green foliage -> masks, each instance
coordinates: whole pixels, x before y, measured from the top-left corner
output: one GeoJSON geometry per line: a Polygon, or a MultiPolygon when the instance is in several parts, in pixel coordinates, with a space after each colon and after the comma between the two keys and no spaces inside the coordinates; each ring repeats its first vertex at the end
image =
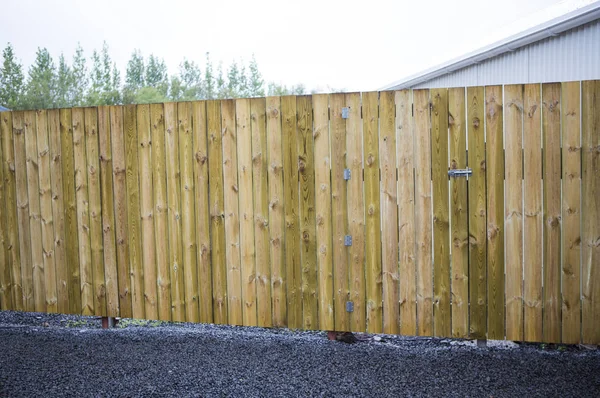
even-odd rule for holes
{"type": "Polygon", "coordinates": [[[140,104],[144,104],[166,102],[167,98],[158,88],[154,87],[147,86],[137,90],[135,95],[133,103],[140,104]]]}
{"type": "Polygon", "coordinates": [[[268,86],[268,95],[271,96],[299,95],[306,95],[306,87],[302,84],[293,85],[288,88],[286,85],[277,84],[271,81],[268,86]]]}
{"type": "Polygon", "coordinates": [[[204,79],[204,93],[206,99],[214,99],[216,94],[215,85],[215,79],[213,73],[213,68],[212,63],[210,59],[209,53],[207,51],[206,56],[205,72],[204,79]]]}
{"type": "Polygon", "coordinates": [[[164,60],[159,60],[158,58],[151,54],[148,60],[147,66],[145,70],[145,86],[152,87],[156,88],[165,98],[168,91],[169,86],[169,82],[166,64],[165,65],[164,60]]]}
{"type": "Polygon", "coordinates": [[[125,80],[125,85],[123,95],[123,102],[127,104],[134,102],[135,92],[145,86],[145,68],[143,56],[139,50],[134,50],[130,59],[127,65],[125,80]]]}
{"type": "Polygon", "coordinates": [[[193,61],[184,60],[180,65],[179,79],[181,86],[181,100],[186,100],[184,101],[202,99],[203,97],[202,77],[200,69],[193,61]]]}
{"type": "Polygon", "coordinates": [[[59,64],[57,78],[56,101],[56,106],[64,108],[71,106],[71,101],[70,97],[71,89],[71,84],[73,83],[72,72],[70,68],[66,62],[65,58],[63,54],[59,58],[59,64]]]}
{"type": "Polygon", "coordinates": [[[249,93],[248,93],[250,97],[261,97],[265,95],[264,86],[264,81],[260,72],[254,55],[253,55],[249,65],[250,72],[248,86],[249,93]]]}
{"type": "Polygon", "coordinates": [[[8,43],[2,54],[3,56],[3,62],[0,71],[0,104],[12,109],[21,109],[22,107],[21,101],[24,90],[24,78],[22,66],[16,59],[12,44],[8,43]]]}
{"type": "Polygon", "coordinates": [[[78,44],[73,60],[71,70],[71,80],[69,98],[70,101],[69,106],[83,106],[85,103],[85,99],[89,83],[89,78],[87,70],[86,61],[82,47],[78,44]]]}
{"type": "Polygon", "coordinates": [[[34,109],[53,108],[56,104],[56,93],[57,85],[56,68],[53,60],[46,48],[38,48],[34,64],[30,67],[28,80],[25,91],[25,98],[24,107],[28,109],[34,109]]]}

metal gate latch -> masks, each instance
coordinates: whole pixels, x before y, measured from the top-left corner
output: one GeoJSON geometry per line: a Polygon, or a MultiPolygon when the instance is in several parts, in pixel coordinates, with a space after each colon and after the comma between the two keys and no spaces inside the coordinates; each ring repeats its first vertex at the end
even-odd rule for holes
{"type": "Polygon", "coordinates": [[[344,238],[344,245],[347,246],[352,246],[352,236],[350,235],[345,235],[344,238]]]}
{"type": "Polygon", "coordinates": [[[349,117],[350,108],[348,107],[343,107],[342,110],[341,114],[343,119],[348,119],[349,117]]]}
{"type": "Polygon", "coordinates": [[[465,169],[452,169],[448,170],[448,176],[453,177],[467,177],[471,175],[472,174],[472,170],[469,168],[465,169]]]}

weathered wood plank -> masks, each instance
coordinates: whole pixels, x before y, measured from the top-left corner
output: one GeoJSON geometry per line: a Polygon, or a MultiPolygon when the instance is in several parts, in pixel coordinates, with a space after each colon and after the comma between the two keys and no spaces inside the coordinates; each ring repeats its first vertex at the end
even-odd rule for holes
{"type": "MultiPolygon", "coordinates": [[[[468,249],[469,236],[468,225],[468,211],[467,182],[466,178],[450,178],[451,250],[451,267],[452,271],[451,278],[452,312],[452,338],[467,338],[469,334],[469,272],[468,249]]],[[[466,92],[464,88],[451,88],[448,92],[449,132],[450,148],[449,169],[467,169],[466,136],[466,107],[465,96],[466,92]]]]}
{"type": "Polygon", "coordinates": [[[238,161],[237,165],[239,197],[240,241],[240,261],[242,284],[242,308],[243,324],[247,326],[257,326],[256,289],[256,272],[255,261],[253,183],[252,168],[252,138],[250,120],[251,115],[249,99],[237,99],[236,104],[236,140],[238,161]]]}
{"type": "Polygon", "coordinates": [[[141,226],[140,237],[142,246],[141,259],[143,268],[144,302],[144,313],[146,319],[159,319],[157,300],[157,269],[155,243],[153,191],[153,165],[152,161],[153,145],[151,134],[150,109],[150,105],[138,105],[136,112],[138,134],[137,139],[137,146],[139,153],[139,171],[141,226]]]}
{"type": "Polygon", "coordinates": [[[434,336],[451,337],[450,278],[450,244],[449,197],[448,176],[447,172],[449,163],[448,156],[448,89],[441,89],[432,89],[430,94],[432,106],[431,111],[432,166],[433,204],[433,244],[434,252],[433,256],[434,270],[434,336]]]}
{"type": "Polygon", "coordinates": [[[172,321],[185,321],[185,310],[186,304],[185,300],[184,273],[182,257],[181,214],[180,191],[179,152],[178,137],[179,139],[178,126],[177,103],[165,103],[164,108],[165,131],[166,176],[167,180],[167,203],[169,254],[169,266],[171,285],[171,299],[172,321]]]}
{"type": "Polygon", "coordinates": [[[487,338],[487,278],[486,274],[487,256],[486,222],[487,218],[486,201],[486,163],[484,117],[484,87],[468,87],[467,92],[467,107],[468,155],[468,165],[473,170],[468,182],[469,224],[469,271],[470,323],[469,330],[471,338],[487,338]]]}
{"type": "MultiPolygon", "coordinates": [[[[315,186],[316,190],[315,205],[318,272],[318,320],[319,328],[323,330],[334,330],[334,304],[333,281],[332,244],[331,193],[331,166],[329,132],[329,96],[325,94],[313,95],[313,109],[314,127],[313,131],[314,145],[315,177],[315,186]]],[[[378,307],[381,312],[381,295],[379,295],[378,307]]],[[[377,148],[377,130],[375,130],[375,145],[377,148]]],[[[378,184],[375,196],[379,197],[378,184]]],[[[381,329],[381,315],[379,321],[379,332],[381,329]]],[[[381,267],[378,261],[377,266],[381,267]]],[[[377,173],[377,182],[379,178],[377,173]]]]}
{"type": "MultiPolygon", "coordinates": [[[[11,204],[6,202],[4,171],[4,156],[0,148],[0,310],[12,310],[13,308],[11,293],[11,267],[10,250],[7,225],[7,211],[11,212],[11,204]]],[[[0,144],[3,140],[6,133],[8,133],[3,126],[4,122],[0,122],[0,144]]]]}
{"type": "Polygon", "coordinates": [[[257,325],[263,327],[272,327],[271,292],[271,274],[269,252],[269,212],[268,179],[267,139],[266,124],[266,101],[263,97],[250,100],[251,121],[253,182],[254,210],[255,257],[256,265],[256,281],[257,325]]]}
{"type": "Polygon", "coordinates": [[[48,115],[47,111],[38,110],[36,114],[37,156],[37,161],[39,173],[39,194],[40,206],[41,240],[43,260],[44,278],[43,282],[45,293],[44,301],[45,307],[45,311],[49,313],[58,313],[58,299],[56,279],[56,267],[54,249],[54,227],[52,203],[51,176],[50,159],[48,115]]]}
{"type": "Polygon", "coordinates": [[[7,267],[10,273],[10,281],[11,309],[23,312],[24,308],[22,282],[20,248],[19,227],[16,185],[16,165],[14,148],[13,117],[13,112],[3,112],[0,118],[0,133],[2,149],[2,167],[4,182],[4,199],[6,206],[6,243],[8,247],[8,260],[7,267]]]}
{"type": "Polygon", "coordinates": [[[576,344],[581,342],[581,292],[580,288],[581,248],[581,181],[581,117],[580,82],[562,83],[561,90],[562,154],[562,223],[563,227],[562,242],[562,265],[561,269],[562,283],[562,343],[576,344]]]}
{"type": "MultiPolygon", "coordinates": [[[[115,226],[114,191],[113,186],[113,167],[111,143],[111,131],[110,108],[106,106],[98,107],[98,140],[99,162],[100,184],[100,197],[102,217],[102,242],[104,266],[104,280],[106,292],[106,316],[115,317],[119,316],[119,301],[118,278],[115,226]]],[[[58,262],[58,256],[56,258],[58,262]]]]}
{"type": "Polygon", "coordinates": [[[206,101],[192,103],[194,164],[195,202],[196,221],[195,225],[196,231],[197,268],[199,297],[199,321],[205,323],[213,323],[212,283],[210,239],[209,196],[209,186],[207,140],[207,124],[206,101]]]}
{"type": "MultiPolygon", "coordinates": [[[[363,131],[364,165],[364,189],[366,213],[365,261],[366,287],[366,332],[371,333],[381,333],[383,328],[381,249],[381,224],[380,201],[380,176],[379,167],[380,161],[379,150],[378,127],[379,119],[378,114],[379,110],[378,106],[379,92],[363,93],[362,109],[363,131]]],[[[411,186],[413,173],[411,168],[410,172],[411,186]]],[[[329,172],[326,177],[329,183],[329,172]]],[[[317,206],[321,200],[317,198],[317,206]]],[[[412,135],[410,141],[412,149],[412,135]]],[[[414,203],[413,197],[410,203],[414,203]]]]}
{"type": "MultiPolygon", "coordinates": [[[[297,134],[296,138],[298,158],[299,186],[299,221],[302,278],[302,294],[303,310],[302,327],[306,330],[315,330],[318,326],[317,269],[315,201],[315,164],[313,134],[312,100],[311,96],[299,96],[297,100],[297,134]]],[[[355,311],[359,308],[355,307],[355,311]]]]}
{"type": "Polygon", "coordinates": [[[504,87],[505,101],[505,190],[505,210],[504,215],[505,219],[506,283],[506,296],[505,300],[506,314],[506,338],[515,341],[523,340],[523,197],[522,141],[523,127],[523,85],[508,85],[504,87]]]}
{"type": "Polygon", "coordinates": [[[228,320],[227,275],[224,218],[224,194],[222,169],[223,165],[221,114],[220,101],[207,101],[207,110],[208,167],[209,183],[209,203],[211,224],[210,230],[213,300],[213,314],[214,322],[218,324],[226,324],[228,320]]]}
{"type": "Polygon", "coordinates": [[[101,196],[99,168],[98,109],[96,108],[85,108],[84,112],[85,118],[86,160],[86,169],[88,185],[89,228],[91,255],[91,261],[93,280],[93,286],[94,314],[98,316],[107,316],[105,274],[103,252],[102,221],[101,196]]]}
{"type": "Polygon", "coordinates": [[[300,251],[299,212],[298,171],[298,154],[296,140],[297,131],[296,102],[296,96],[281,97],[282,142],[283,154],[283,169],[285,228],[285,253],[287,296],[287,328],[302,328],[302,279],[300,251]]]}
{"type": "Polygon", "coordinates": [[[186,318],[187,322],[199,322],[199,300],[197,262],[196,232],[195,223],[196,219],[195,210],[195,184],[193,172],[194,162],[192,106],[191,102],[180,102],[178,106],[178,116],[179,166],[181,189],[182,259],[183,263],[185,294],[186,318]]]}
{"type": "Polygon", "coordinates": [[[153,216],[154,222],[157,272],[157,295],[158,317],[161,320],[171,320],[171,288],[169,259],[168,220],[167,187],[166,171],[165,148],[165,124],[163,104],[150,104],[150,119],[152,150],[152,161],[153,169],[152,178],[154,206],[153,216]]]}
{"type": "Polygon", "coordinates": [[[348,214],[348,231],[353,240],[352,245],[348,249],[348,263],[350,298],[354,305],[353,311],[350,315],[350,331],[365,332],[366,326],[365,245],[365,208],[363,194],[363,150],[361,110],[361,93],[346,94],[346,104],[350,109],[346,125],[346,159],[347,167],[351,173],[351,178],[347,182],[348,214]]]}
{"type": "Polygon", "coordinates": [[[228,309],[229,325],[243,325],[243,320],[240,257],[239,188],[238,184],[236,138],[235,104],[234,100],[223,100],[221,104],[222,128],[223,163],[224,199],[226,247],[228,309]]]}
{"type": "Polygon", "coordinates": [[[561,265],[561,180],[560,103],[560,84],[542,84],[542,99],[543,105],[542,114],[543,154],[544,206],[544,265],[543,273],[544,277],[543,300],[543,341],[557,343],[561,341],[561,265]]]}
{"type": "Polygon", "coordinates": [[[330,134],[331,156],[331,185],[332,207],[332,226],[334,299],[334,322],[335,330],[342,331],[348,331],[350,327],[349,315],[346,311],[346,303],[350,297],[348,273],[348,252],[344,244],[344,237],[348,234],[347,199],[347,191],[346,182],[343,177],[344,169],[346,165],[346,122],[342,117],[342,108],[346,106],[344,94],[332,94],[329,99],[330,105],[330,134]]]}
{"type": "Polygon", "coordinates": [[[433,332],[433,293],[432,244],[432,228],[431,224],[432,212],[431,169],[430,109],[429,90],[414,90],[413,94],[414,110],[415,155],[414,159],[415,169],[415,240],[417,244],[416,254],[417,280],[417,335],[431,336],[433,332]]]}
{"type": "Polygon", "coordinates": [[[127,192],[125,152],[123,122],[123,107],[117,106],[110,106],[110,113],[113,169],[114,204],[115,212],[115,230],[118,284],[119,298],[119,308],[120,316],[129,318],[133,317],[132,308],[129,241],[128,236],[127,192]]]}
{"type": "Polygon", "coordinates": [[[542,210],[542,173],[541,128],[541,86],[537,84],[529,84],[524,86],[524,121],[523,144],[524,149],[523,158],[524,169],[523,173],[524,185],[524,243],[523,247],[524,271],[524,341],[541,341],[542,337],[542,256],[543,238],[542,227],[543,223],[542,210]]]}
{"type": "Polygon", "coordinates": [[[584,344],[600,344],[600,328],[597,323],[600,318],[600,80],[582,82],[582,212],[582,339],[584,344]]]}
{"type": "Polygon", "coordinates": [[[379,114],[380,118],[379,127],[379,143],[381,178],[381,213],[385,222],[382,226],[382,271],[383,293],[383,332],[389,334],[398,334],[400,325],[399,318],[399,275],[398,252],[398,217],[396,177],[397,173],[396,156],[395,113],[394,92],[381,92],[379,114]]]}

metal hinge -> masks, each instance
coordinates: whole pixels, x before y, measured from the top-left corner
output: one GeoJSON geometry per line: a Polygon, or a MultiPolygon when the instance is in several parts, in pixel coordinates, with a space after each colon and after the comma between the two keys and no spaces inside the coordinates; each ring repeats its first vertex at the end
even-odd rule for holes
{"type": "Polygon", "coordinates": [[[347,119],[349,118],[350,108],[348,107],[343,107],[341,112],[342,116],[343,119],[347,119]]]}
{"type": "Polygon", "coordinates": [[[346,311],[349,312],[353,312],[354,310],[354,303],[351,301],[347,301],[346,304],[346,311]]]}
{"type": "Polygon", "coordinates": [[[343,174],[344,180],[350,180],[351,178],[351,170],[349,169],[344,169],[343,174]]]}
{"type": "Polygon", "coordinates": [[[465,169],[452,169],[448,170],[448,176],[453,177],[467,177],[471,175],[472,174],[472,170],[469,168],[465,169]]]}
{"type": "Polygon", "coordinates": [[[344,245],[347,246],[352,246],[352,236],[350,235],[345,235],[344,238],[344,245]]]}

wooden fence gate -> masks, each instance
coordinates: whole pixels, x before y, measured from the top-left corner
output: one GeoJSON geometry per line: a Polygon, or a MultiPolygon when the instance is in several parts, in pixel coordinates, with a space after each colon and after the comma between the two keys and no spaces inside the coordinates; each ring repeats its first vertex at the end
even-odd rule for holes
{"type": "Polygon", "coordinates": [[[70,313],[212,323],[397,334],[600,344],[600,81],[562,83],[318,95],[12,112],[0,113],[0,309],[70,313]]]}

